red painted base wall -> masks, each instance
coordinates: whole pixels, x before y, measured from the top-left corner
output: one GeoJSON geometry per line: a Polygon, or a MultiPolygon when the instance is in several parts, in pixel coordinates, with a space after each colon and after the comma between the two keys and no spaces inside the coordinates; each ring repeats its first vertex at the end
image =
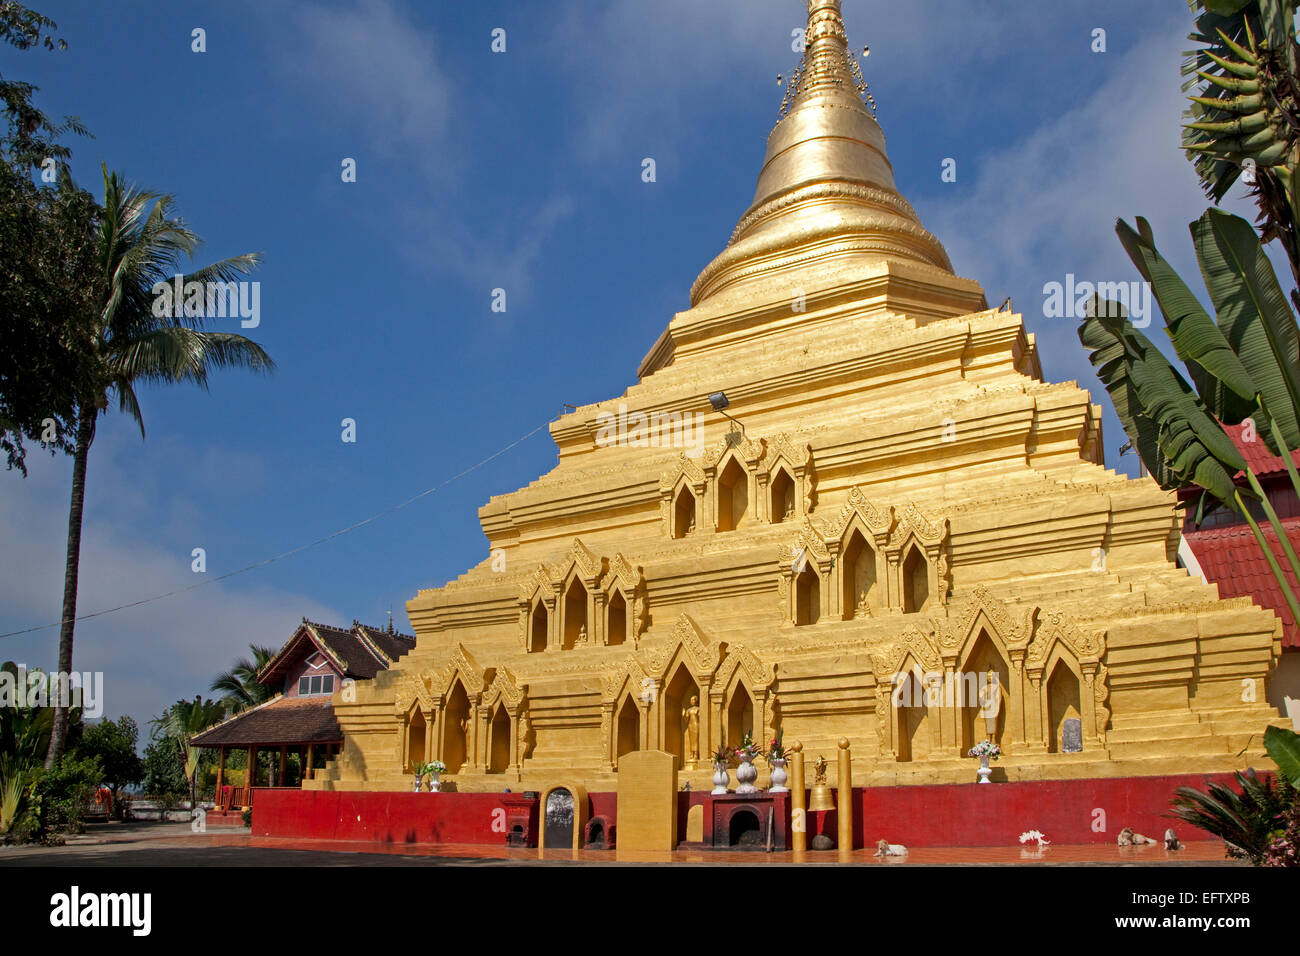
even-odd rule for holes
{"type": "MultiPolygon", "coordinates": [[[[854,825],[857,846],[870,846],[880,839],[912,846],[1004,846],[1016,844],[1021,833],[1035,828],[1057,844],[1113,843],[1123,826],[1157,839],[1172,825],[1184,839],[1204,839],[1206,835],[1166,816],[1176,786],[1204,787],[1207,782],[1230,782],[1231,774],[1217,774],[930,786],[855,788],[854,825]]],[[[499,794],[476,793],[333,792],[269,790],[259,794],[253,810],[252,832],[255,836],[388,843],[450,843],[505,844],[505,833],[493,830],[494,811],[504,808],[499,794]]],[[[588,816],[599,814],[616,823],[616,793],[594,793],[589,795],[588,816]]],[[[684,839],[687,806],[705,801],[704,792],[681,793],[678,834],[684,839]]],[[[834,812],[810,822],[809,833],[821,831],[835,837],[834,812]]]]}
{"type": "Polygon", "coordinates": [[[1170,826],[1184,839],[1209,839],[1209,835],[1167,815],[1175,789],[1181,785],[1204,789],[1207,782],[1231,783],[1232,774],[1191,775],[1111,778],[909,787],[868,788],[854,793],[857,800],[854,827],[857,846],[871,846],[881,839],[910,846],[1015,846],[1021,833],[1037,828],[1053,844],[1114,843],[1125,826],[1159,840],[1170,826]]]}

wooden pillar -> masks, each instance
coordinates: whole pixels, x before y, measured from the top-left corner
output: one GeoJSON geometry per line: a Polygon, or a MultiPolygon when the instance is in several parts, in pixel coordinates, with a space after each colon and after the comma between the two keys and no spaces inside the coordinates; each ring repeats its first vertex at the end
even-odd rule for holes
{"type": "Polygon", "coordinates": [[[224,783],[224,775],[226,752],[226,747],[223,745],[219,747],[219,759],[217,771],[216,786],[216,803],[220,805],[222,790],[224,783]]]}
{"type": "Polygon", "coordinates": [[[244,790],[240,809],[248,809],[251,805],[251,792],[255,784],[257,760],[257,746],[248,746],[244,790]]]}
{"type": "Polygon", "coordinates": [[[282,787],[287,786],[287,745],[281,745],[279,749],[279,762],[277,780],[276,785],[282,787]]]}
{"type": "Polygon", "coordinates": [[[304,773],[304,779],[314,779],[314,744],[308,744],[306,750],[304,773]]]}

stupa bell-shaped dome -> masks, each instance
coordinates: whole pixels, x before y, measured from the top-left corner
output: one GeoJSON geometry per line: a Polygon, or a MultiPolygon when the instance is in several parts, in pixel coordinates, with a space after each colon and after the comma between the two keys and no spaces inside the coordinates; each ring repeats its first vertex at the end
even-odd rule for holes
{"type": "Polygon", "coordinates": [[[847,42],[839,0],[809,0],[804,59],[789,86],[781,118],[770,135],[752,206],[741,218],[726,249],[703,270],[691,289],[692,306],[720,293],[784,278],[797,285],[800,275],[828,266],[833,268],[903,259],[953,273],[942,244],[922,227],[914,209],[897,193],[881,127],[860,96],[866,90],[847,42]]]}

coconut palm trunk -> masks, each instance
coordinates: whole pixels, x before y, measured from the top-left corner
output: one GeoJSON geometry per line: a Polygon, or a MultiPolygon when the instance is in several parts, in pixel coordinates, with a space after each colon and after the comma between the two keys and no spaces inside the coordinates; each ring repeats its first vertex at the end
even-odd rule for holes
{"type": "MultiPolygon", "coordinates": [[[[64,589],[58,659],[58,673],[70,675],[72,668],[72,657],[78,590],[80,548],[82,528],[88,452],[95,436],[97,409],[93,405],[79,409],[69,514],[64,589]]],[[[70,702],[56,695],[56,700],[50,702],[54,705],[54,717],[49,748],[45,760],[45,767],[50,770],[65,751],[70,702]]],[[[67,686],[59,680],[58,687],[67,686]]]]}

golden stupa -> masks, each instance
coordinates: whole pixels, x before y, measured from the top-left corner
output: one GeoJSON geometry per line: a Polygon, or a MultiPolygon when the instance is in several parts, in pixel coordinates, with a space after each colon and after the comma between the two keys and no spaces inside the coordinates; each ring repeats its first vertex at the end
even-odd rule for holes
{"type": "Polygon", "coordinates": [[[991,736],[1008,780],[1213,772],[1262,763],[1262,731],[1277,718],[1263,686],[1281,651],[1281,622],[1246,599],[1227,600],[1174,564],[1180,536],[1173,495],[1104,468],[1100,410],[1076,383],[1047,383],[1021,315],[989,309],[979,284],[954,274],[944,249],[896,189],[882,131],[869,108],[836,0],[810,0],[805,55],[768,144],[753,203],[638,368],[638,382],[618,398],[576,409],[550,425],[559,463],[528,487],[492,498],[479,512],[491,555],[445,587],[421,591],[406,606],[419,643],[400,663],[333,697],[345,747],[307,789],[409,790],[412,764],[441,759],[458,791],[542,789],[560,780],[613,791],[620,756],[644,748],[676,753],[694,788],[708,787],[711,751],[751,730],[761,745],[782,730],[810,753],[833,752],[842,735],[854,739],[856,784],[973,782],[968,747],[991,736]]]}

